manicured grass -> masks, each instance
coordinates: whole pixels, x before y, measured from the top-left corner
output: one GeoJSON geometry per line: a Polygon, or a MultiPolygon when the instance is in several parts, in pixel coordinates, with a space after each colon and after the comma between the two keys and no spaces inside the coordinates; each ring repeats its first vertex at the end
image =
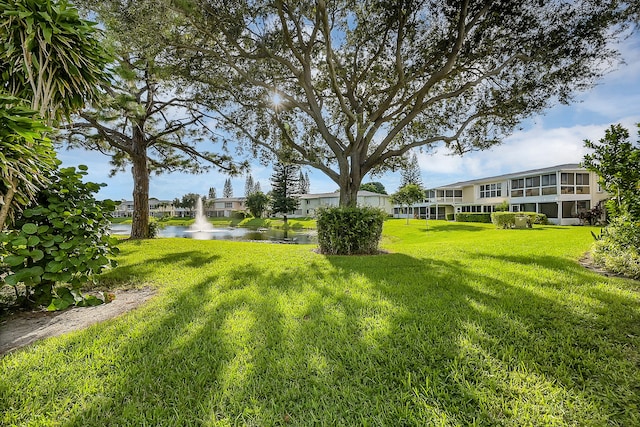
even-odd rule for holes
{"type": "Polygon", "coordinates": [[[541,226],[523,230],[495,230],[491,225],[412,221],[408,227],[403,219],[386,222],[383,246],[390,254],[366,257],[321,256],[311,251],[314,246],[175,239],[122,243],[119,268],[103,276],[102,286],[155,286],[159,293],[154,299],[134,312],[79,332],[46,340],[0,360],[0,425],[147,425],[162,426],[203,425],[434,425],[441,426],[474,425],[640,425],[640,282],[600,276],[581,267],[576,261],[592,242],[589,228],[541,226]]]}

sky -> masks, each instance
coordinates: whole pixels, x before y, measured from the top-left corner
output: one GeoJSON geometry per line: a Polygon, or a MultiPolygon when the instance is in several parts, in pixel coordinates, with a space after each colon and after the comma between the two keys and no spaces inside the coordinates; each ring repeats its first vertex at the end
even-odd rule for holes
{"type": "MultiPolygon", "coordinates": [[[[619,48],[624,62],[604,77],[595,88],[579,95],[571,106],[557,105],[542,115],[534,117],[521,124],[521,130],[517,130],[500,144],[485,151],[469,153],[462,156],[450,155],[444,147],[431,154],[417,153],[425,188],[431,188],[468,180],[494,176],[569,163],[579,163],[587,152],[584,146],[584,139],[599,140],[610,125],[620,123],[629,129],[633,140],[638,141],[636,123],[640,123],[640,34],[623,41],[619,48]]],[[[61,149],[57,152],[64,166],[88,165],[89,170],[85,180],[107,184],[97,195],[97,199],[132,200],[133,183],[130,172],[121,173],[109,178],[109,158],[97,152],[61,149]]],[[[172,200],[188,193],[207,195],[210,187],[216,188],[217,196],[221,197],[226,175],[215,172],[196,175],[177,173],[150,176],[150,196],[163,200],[172,200]]],[[[311,194],[337,191],[337,185],[323,174],[315,169],[302,169],[309,174],[311,194]]],[[[266,193],[270,188],[271,168],[254,162],[250,172],[255,182],[260,182],[261,188],[266,193]]],[[[367,175],[362,182],[381,181],[389,194],[397,191],[400,181],[400,172],[373,177],[367,175]]],[[[244,196],[246,175],[231,179],[235,197],[244,196]]]]}

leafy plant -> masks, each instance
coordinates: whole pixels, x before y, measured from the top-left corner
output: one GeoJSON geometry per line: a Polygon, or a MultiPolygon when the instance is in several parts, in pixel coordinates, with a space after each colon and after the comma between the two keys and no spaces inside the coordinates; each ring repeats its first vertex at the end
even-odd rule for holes
{"type": "Polygon", "coordinates": [[[254,217],[258,218],[262,217],[263,213],[267,209],[269,202],[269,197],[265,194],[259,191],[251,194],[246,198],[246,205],[249,210],[254,217]]]}
{"type": "Polygon", "coordinates": [[[48,184],[48,177],[55,166],[56,157],[50,140],[43,135],[51,129],[37,119],[35,111],[27,107],[21,99],[0,93],[0,195],[4,201],[0,209],[0,231],[8,220],[12,220],[15,213],[19,213],[30,201],[34,199],[39,189],[48,184]]]}
{"type": "Polygon", "coordinates": [[[601,233],[596,239],[593,248],[593,258],[595,263],[614,273],[621,274],[636,279],[640,279],[640,253],[637,251],[640,246],[640,222],[631,220],[629,217],[616,217],[601,233]]]}
{"type": "Polygon", "coordinates": [[[367,207],[331,207],[317,209],[317,224],[319,249],[321,253],[336,255],[371,254],[378,253],[378,247],[386,214],[379,209],[367,207]]]}
{"type": "Polygon", "coordinates": [[[110,200],[99,202],[92,196],[101,188],[100,184],[81,181],[86,172],[86,166],[80,166],[78,171],[74,167],[58,169],[51,178],[51,185],[39,193],[35,202],[16,218],[14,229],[0,235],[0,270],[5,275],[4,283],[14,287],[18,296],[18,285],[25,285],[25,294],[21,299],[28,304],[45,305],[52,309],[59,309],[70,304],[69,294],[60,288],[53,290],[56,284],[70,284],[74,303],[87,300],[80,297],[80,287],[91,280],[94,276],[110,266],[115,266],[115,262],[109,258],[117,253],[116,239],[109,236],[110,216],[116,205],[110,200]]]}
{"type": "Polygon", "coordinates": [[[516,224],[516,218],[521,217],[527,217],[527,226],[529,227],[533,224],[547,224],[548,220],[545,214],[533,212],[495,212],[491,214],[491,221],[497,228],[514,228],[516,224]]]}

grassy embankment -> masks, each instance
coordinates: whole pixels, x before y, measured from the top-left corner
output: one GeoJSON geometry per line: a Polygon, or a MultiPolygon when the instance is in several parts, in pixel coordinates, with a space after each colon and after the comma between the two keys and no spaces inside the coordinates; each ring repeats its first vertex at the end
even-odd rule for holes
{"type": "Polygon", "coordinates": [[[640,285],[635,281],[600,276],[581,267],[576,261],[592,242],[589,228],[542,226],[526,230],[496,230],[490,225],[431,221],[426,231],[424,221],[412,221],[408,227],[403,219],[386,222],[383,246],[390,254],[367,257],[322,256],[312,252],[312,246],[172,239],[122,243],[119,268],[103,276],[103,287],[154,286],[159,294],[146,305],[122,317],[61,337],[49,339],[0,359],[0,425],[263,425],[640,425],[640,285]]]}

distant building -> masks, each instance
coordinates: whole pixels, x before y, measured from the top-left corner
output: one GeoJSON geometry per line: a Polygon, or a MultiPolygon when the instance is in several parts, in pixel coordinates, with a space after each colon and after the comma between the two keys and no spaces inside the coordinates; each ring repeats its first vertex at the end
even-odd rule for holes
{"type": "MultiPolygon", "coordinates": [[[[339,193],[335,193],[309,194],[298,195],[300,201],[299,208],[289,215],[293,217],[301,217],[314,216],[318,207],[339,206],[339,193]]],[[[234,212],[246,212],[247,210],[244,197],[234,197],[230,198],[218,198],[204,202],[204,212],[207,217],[231,217],[234,212]]],[[[172,201],[149,198],[149,205],[150,215],[159,218],[164,216],[177,217],[186,217],[195,216],[192,209],[174,207],[172,201]]],[[[358,191],[357,205],[380,208],[390,216],[393,211],[393,206],[390,200],[390,196],[367,191],[358,191]]],[[[133,213],[133,201],[122,200],[114,213],[114,217],[131,217],[133,213]]]]}
{"type": "MultiPolygon", "coordinates": [[[[315,210],[321,207],[339,206],[339,192],[333,193],[305,194],[299,196],[299,208],[290,216],[299,217],[311,217],[315,215],[315,210]]],[[[391,203],[390,196],[382,194],[366,191],[359,191],[357,197],[357,205],[378,208],[390,215],[393,213],[393,204],[391,203]]]]}
{"type": "Polygon", "coordinates": [[[233,212],[242,212],[246,211],[245,198],[243,197],[233,197],[231,198],[218,198],[205,202],[204,210],[206,217],[231,217],[233,212]]]}
{"type": "MultiPolygon", "coordinates": [[[[169,200],[160,200],[156,198],[149,198],[149,206],[150,216],[157,217],[159,218],[164,216],[177,217],[191,216],[191,210],[184,208],[177,208],[173,206],[173,202],[169,200]]],[[[114,217],[132,217],[133,213],[133,201],[130,201],[122,199],[113,214],[114,217]]]]}
{"type": "MultiPolygon", "coordinates": [[[[493,212],[506,201],[511,212],[523,211],[544,213],[551,223],[566,225],[579,224],[579,213],[588,211],[610,196],[598,186],[598,178],[596,174],[585,169],[578,164],[564,164],[551,167],[508,174],[461,182],[428,189],[426,199],[409,208],[409,215],[418,218],[443,219],[464,212],[493,212]]],[[[405,217],[407,208],[396,205],[393,212],[394,217],[405,217]]]]}

